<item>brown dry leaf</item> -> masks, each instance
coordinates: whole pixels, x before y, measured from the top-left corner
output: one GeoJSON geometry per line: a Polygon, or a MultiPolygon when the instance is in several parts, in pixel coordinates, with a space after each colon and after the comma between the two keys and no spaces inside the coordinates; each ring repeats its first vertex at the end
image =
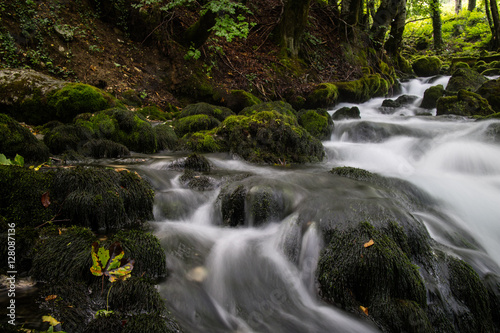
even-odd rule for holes
{"type": "Polygon", "coordinates": [[[374,243],[373,239],[371,239],[366,243],[364,245],[365,249],[366,248],[371,246],[375,244],[374,243]]]}
{"type": "Polygon", "coordinates": [[[368,316],[368,308],[361,306],[360,307],[360,308],[365,314],[366,315],[368,316]]]}
{"type": "Polygon", "coordinates": [[[46,208],[51,204],[50,202],[49,191],[48,191],[44,193],[43,192],[41,199],[42,205],[46,208]]]}
{"type": "Polygon", "coordinates": [[[53,300],[57,298],[57,295],[50,295],[46,297],[45,296],[45,301],[49,301],[53,300]]]}

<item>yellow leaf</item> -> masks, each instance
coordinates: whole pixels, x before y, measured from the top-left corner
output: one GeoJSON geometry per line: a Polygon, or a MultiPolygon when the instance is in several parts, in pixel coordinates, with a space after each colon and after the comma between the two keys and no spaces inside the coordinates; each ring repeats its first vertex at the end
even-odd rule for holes
{"type": "Polygon", "coordinates": [[[360,308],[365,314],[366,315],[368,316],[368,308],[361,306],[360,307],[360,308]]]}
{"type": "Polygon", "coordinates": [[[57,295],[50,295],[44,298],[46,299],[44,300],[48,301],[53,300],[57,298],[57,295]]]}
{"type": "Polygon", "coordinates": [[[50,326],[58,326],[56,325],[60,324],[60,322],[56,320],[56,319],[51,316],[42,316],[42,320],[45,322],[48,322],[50,326]]]}
{"type": "Polygon", "coordinates": [[[371,246],[375,244],[374,243],[373,239],[371,239],[366,243],[364,245],[365,249],[366,248],[371,246]]]}

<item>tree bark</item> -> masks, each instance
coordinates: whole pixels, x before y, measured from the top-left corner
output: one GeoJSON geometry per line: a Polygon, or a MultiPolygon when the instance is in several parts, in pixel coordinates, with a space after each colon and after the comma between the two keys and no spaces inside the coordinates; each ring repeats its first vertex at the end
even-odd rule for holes
{"type": "Polygon", "coordinates": [[[306,28],[311,0],[287,0],[284,6],[283,13],[277,28],[278,42],[282,50],[282,53],[286,53],[293,58],[297,58],[299,54],[305,29],[306,28]]]}
{"type": "Polygon", "coordinates": [[[462,0],[455,0],[455,13],[458,14],[459,14],[459,13],[462,9],[462,0]]]}
{"type": "Polygon", "coordinates": [[[439,0],[432,0],[431,5],[431,9],[432,13],[431,14],[433,29],[434,49],[437,50],[441,50],[443,45],[442,35],[442,31],[441,26],[442,26],[441,17],[441,13],[439,0]]]}
{"type": "Polygon", "coordinates": [[[204,15],[200,17],[198,21],[189,27],[185,32],[182,41],[187,47],[192,46],[198,48],[202,46],[206,41],[209,37],[211,33],[210,29],[215,26],[216,14],[208,10],[204,15]]]}
{"type": "Polygon", "coordinates": [[[396,15],[391,23],[391,28],[389,37],[384,47],[387,52],[391,55],[394,56],[398,54],[400,50],[404,32],[406,21],[406,0],[399,1],[399,7],[396,15]]]}
{"type": "Polygon", "coordinates": [[[500,47],[500,21],[498,8],[497,1],[495,0],[489,0],[491,12],[491,16],[493,21],[493,25],[494,29],[492,38],[493,42],[493,47],[496,49],[500,47]]]}
{"type": "Polygon", "coordinates": [[[388,39],[390,49],[398,48],[401,41],[402,35],[404,28],[404,22],[406,18],[406,0],[382,0],[378,9],[374,17],[374,21],[370,30],[372,40],[376,49],[381,49],[384,45],[385,38],[387,30],[391,27],[391,34],[396,34],[388,39]]]}
{"type": "Polygon", "coordinates": [[[469,11],[473,11],[476,7],[476,0],[469,0],[468,5],[468,9],[469,11]]]}

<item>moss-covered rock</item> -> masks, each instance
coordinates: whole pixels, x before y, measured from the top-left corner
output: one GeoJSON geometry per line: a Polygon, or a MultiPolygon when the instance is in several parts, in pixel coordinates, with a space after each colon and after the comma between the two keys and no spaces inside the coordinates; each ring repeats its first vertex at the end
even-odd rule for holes
{"type": "Polygon", "coordinates": [[[151,120],[166,121],[171,119],[172,115],[163,111],[159,108],[156,106],[146,106],[141,108],[140,108],[135,112],[137,112],[143,115],[146,119],[151,120]]]}
{"type": "Polygon", "coordinates": [[[487,116],[495,113],[489,104],[487,100],[483,98],[478,94],[465,90],[460,90],[456,96],[440,97],[437,102],[437,115],[453,114],[463,116],[487,116]]]}
{"type": "Polygon", "coordinates": [[[4,154],[8,158],[13,158],[18,154],[22,156],[27,163],[42,162],[48,161],[49,156],[49,150],[45,144],[37,139],[30,131],[30,130],[24,127],[15,120],[8,116],[0,113],[0,153],[4,154]]]}
{"type": "Polygon", "coordinates": [[[82,148],[85,143],[92,138],[92,133],[87,128],[70,124],[72,125],[62,125],[54,128],[47,132],[44,137],[44,142],[49,148],[51,153],[56,155],[61,154],[69,150],[73,150],[76,151],[82,148]]]}
{"type": "Polygon", "coordinates": [[[438,57],[434,56],[425,56],[415,59],[412,64],[412,68],[417,76],[427,77],[437,75],[439,74],[441,69],[442,63],[438,57]]]}
{"type": "Polygon", "coordinates": [[[198,173],[188,169],[182,175],[179,180],[186,186],[191,189],[199,191],[208,191],[213,190],[217,187],[218,183],[215,179],[198,173]]]}
{"type": "Polygon", "coordinates": [[[491,80],[486,82],[481,85],[477,91],[477,93],[486,99],[495,112],[500,112],[500,79],[495,80],[491,80]]]}
{"type": "Polygon", "coordinates": [[[260,99],[251,93],[243,90],[231,90],[225,97],[225,105],[232,110],[238,113],[245,108],[262,103],[260,99]]]}
{"type": "Polygon", "coordinates": [[[425,311],[427,305],[426,300],[426,289],[417,267],[412,264],[404,250],[392,237],[398,238],[389,232],[381,232],[368,223],[361,223],[352,229],[337,231],[329,233],[330,241],[320,258],[318,265],[318,281],[320,285],[320,293],[323,299],[350,311],[360,312],[360,306],[367,308],[370,316],[377,322],[394,331],[404,331],[410,317],[421,318],[424,322],[424,327],[431,327],[425,311]]]}
{"type": "Polygon", "coordinates": [[[320,141],[309,134],[306,130],[299,126],[294,116],[284,115],[276,111],[263,111],[247,116],[240,115],[228,117],[219,127],[216,133],[225,141],[230,152],[234,153],[251,162],[263,163],[295,163],[314,162],[321,161],[324,156],[324,150],[320,141]]]}
{"type": "MultiPolygon", "coordinates": [[[[216,119],[221,122],[229,116],[234,114],[231,109],[202,102],[201,103],[191,104],[184,108],[178,118],[183,118],[191,116],[200,115],[205,115],[216,119]]],[[[208,127],[204,129],[209,129],[208,127]]]]}
{"type": "Polygon", "coordinates": [[[125,281],[118,281],[114,283],[109,293],[109,304],[110,308],[121,313],[129,315],[135,315],[145,313],[163,312],[166,306],[155,288],[155,286],[146,279],[139,277],[133,276],[125,281]]]}
{"type": "Polygon", "coordinates": [[[182,137],[187,134],[205,130],[209,130],[213,129],[219,125],[220,121],[213,117],[203,114],[199,114],[197,115],[192,115],[177,119],[173,124],[175,132],[178,137],[182,137]]]}
{"type": "Polygon", "coordinates": [[[345,82],[334,82],[338,90],[339,96],[338,100],[341,102],[360,103],[364,102],[374,97],[382,97],[388,94],[389,86],[388,82],[378,74],[373,74],[369,75],[366,75],[357,80],[345,82]]]}
{"type": "Polygon", "coordinates": [[[0,216],[2,216],[10,223],[16,223],[16,228],[21,228],[27,226],[37,226],[52,219],[57,214],[57,207],[51,205],[44,207],[41,200],[43,194],[49,191],[51,188],[53,176],[53,172],[35,171],[30,169],[13,166],[0,166],[0,194],[3,199],[0,202],[0,216]]]}
{"type": "Polygon", "coordinates": [[[33,263],[31,273],[35,279],[52,283],[60,282],[66,279],[76,281],[90,281],[94,278],[89,268],[92,267],[91,248],[92,243],[96,240],[95,234],[88,229],[77,227],[71,227],[60,234],[56,233],[41,240],[36,249],[33,259],[33,263]]]}
{"type": "Polygon", "coordinates": [[[188,134],[184,136],[183,140],[185,145],[187,149],[195,152],[204,153],[208,153],[221,151],[225,148],[225,143],[218,139],[215,133],[215,129],[210,131],[200,131],[192,134],[188,134]]]}
{"type": "Polygon", "coordinates": [[[83,333],[123,333],[123,324],[121,316],[113,313],[107,316],[99,316],[88,323],[83,329],[83,333]]]}
{"type": "Polygon", "coordinates": [[[452,75],[446,87],[446,90],[451,91],[458,91],[463,89],[466,90],[475,91],[484,83],[489,80],[482,75],[471,69],[460,68],[455,71],[452,75]]]}
{"type": "Polygon", "coordinates": [[[179,326],[175,320],[169,316],[166,317],[160,314],[156,313],[146,313],[144,314],[140,314],[133,317],[127,323],[123,329],[123,333],[153,332],[162,333],[174,333],[183,332],[179,326]]]}
{"type": "Polygon", "coordinates": [[[437,85],[429,88],[425,90],[422,102],[421,101],[420,107],[426,109],[433,109],[437,107],[437,100],[444,95],[444,86],[442,85],[437,85]]]}
{"type": "Polygon", "coordinates": [[[358,107],[342,107],[334,112],[331,119],[335,120],[356,119],[360,119],[360,111],[358,107]]]}
{"type": "Polygon", "coordinates": [[[55,202],[61,205],[60,218],[69,220],[69,224],[88,227],[96,231],[105,231],[116,230],[128,226],[139,226],[144,222],[152,219],[153,191],[149,183],[140,178],[136,173],[125,171],[118,172],[110,169],[78,167],[73,169],[66,169],[58,170],[54,177],[51,189],[51,196],[55,202]]]}
{"type": "Polygon", "coordinates": [[[199,172],[209,172],[211,169],[211,165],[208,159],[202,155],[195,153],[191,153],[188,157],[177,160],[173,162],[170,166],[170,168],[183,170],[185,169],[194,171],[199,172]]]}
{"type": "Polygon", "coordinates": [[[267,111],[276,112],[282,115],[289,116],[296,116],[297,112],[289,103],[282,101],[273,101],[271,102],[265,102],[247,107],[242,110],[239,114],[240,115],[250,116],[256,114],[260,112],[267,111]]]}
{"type": "Polygon", "coordinates": [[[165,253],[156,237],[150,233],[136,230],[123,230],[115,234],[112,241],[119,241],[128,258],[135,259],[134,270],[134,275],[154,279],[165,277],[167,273],[166,266],[166,260],[165,253]]]}
{"type": "Polygon", "coordinates": [[[324,109],[317,109],[315,110],[302,110],[298,112],[297,117],[299,125],[306,129],[311,135],[321,140],[329,139],[333,131],[334,126],[333,121],[331,117],[328,112],[324,109]]]}
{"type": "Polygon", "coordinates": [[[337,104],[339,95],[338,87],[333,83],[323,83],[316,86],[310,93],[307,98],[307,104],[311,107],[331,107],[337,104]]]}
{"type": "Polygon", "coordinates": [[[119,143],[114,142],[110,140],[104,139],[100,139],[96,140],[90,140],[84,144],[81,150],[83,155],[97,159],[102,158],[118,158],[128,156],[130,156],[130,152],[127,147],[119,143]]]}
{"type": "Polygon", "coordinates": [[[178,138],[173,127],[168,124],[161,124],[154,127],[154,130],[157,138],[158,150],[175,150],[178,146],[178,138]]]}

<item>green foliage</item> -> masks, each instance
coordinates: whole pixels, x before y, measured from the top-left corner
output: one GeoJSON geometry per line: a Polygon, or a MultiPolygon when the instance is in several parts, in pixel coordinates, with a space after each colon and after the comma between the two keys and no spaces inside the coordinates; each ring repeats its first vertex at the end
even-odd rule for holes
{"type": "Polygon", "coordinates": [[[113,242],[107,251],[104,247],[99,247],[99,242],[94,242],[92,245],[91,253],[93,264],[90,270],[94,276],[105,276],[109,277],[109,281],[113,283],[119,280],[125,280],[131,276],[131,272],[134,267],[135,260],[124,259],[124,252],[119,242],[113,242]]]}
{"type": "Polygon", "coordinates": [[[11,165],[23,167],[24,165],[24,158],[21,156],[17,154],[16,155],[14,159],[14,160],[7,159],[7,158],[4,154],[0,154],[0,165],[11,165]]]}

